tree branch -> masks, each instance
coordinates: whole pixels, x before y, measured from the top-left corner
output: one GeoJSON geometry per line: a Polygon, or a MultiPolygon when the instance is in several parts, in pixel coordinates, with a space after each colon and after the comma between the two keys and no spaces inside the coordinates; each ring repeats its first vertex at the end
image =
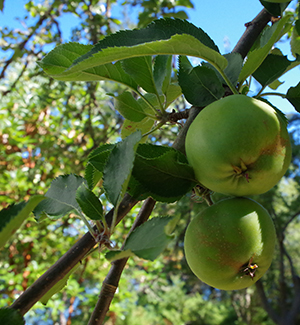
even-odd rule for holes
{"type": "Polygon", "coordinates": [[[279,316],[271,306],[269,303],[265,293],[263,285],[260,279],[255,283],[256,287],[256,288],[261,300],[261,302],[264,308],[268,314],[270,318],[274,321],[274,323],[278,324],[279,316]]]}
{"type": "MultiPolygon", "coordinates": [[[[88,231],[81,239],[77,242],[54,264],[37,280],[9,307],[18,310],[23,315],[46,293],[60,280],[93,248],[96,243],[94,239],[88,231]]],[[[119,223],[122,219],[132,208],[137,202],[136,200],[132,198],[127,194],[122,201],[118,210],[117,223],[119,223]]],[[[108,212],[106,216],[106,220],[109,226],[111,224],[113,215],[113,209],[108,212]]]]}
{"type": "MultiPolygon", "coordinates": [[[[32,29],[31,33],[27,36],[25,40],[18,45],[18,50],[22,51],[25,47],[36,31],[51,14],[52,9],[54,8],[53,3],[50,8],[41,16],[35,25],[32,29]]],[[[14,54],[12,54],[11,58],[7,60],[3,68],[2,69],[0,76],[0,80],[1,79],[5,77],[5,73],[10,64],[13,62],[14,58],[14,54]]]]}
{"type": "MultiPolygon", "coordinates": [[[[116,290],[118,286],[121,275],[128,260],[128,258],[123,258],[112,262],[112,266],[104,281],[103,282],[101,291],[96,305],[89,321],[88,325],[101,325],[103,322],[108,311],[116,290]]],[[[156,201],[150,197],[146,199],[128,235],[129,236],[131,232],[143,223],[148,220],[150,216],[155,205],[156,201]]]]}
{"type": "Polygon", "coordinates": [[[253,45],[267,24],[271,21],[272,15],[264,8],[252,21],[245,24],[246,28],[246,30],[232,51],[233,52],[235,52],[240,53],[243,58],[245,58],[253,45]]]}

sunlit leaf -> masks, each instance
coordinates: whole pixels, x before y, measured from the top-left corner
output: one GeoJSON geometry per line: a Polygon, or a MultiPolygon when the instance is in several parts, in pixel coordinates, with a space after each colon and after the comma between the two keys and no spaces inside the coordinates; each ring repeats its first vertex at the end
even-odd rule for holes
{"type": "Polygon", "coordinates": [[[70,65],[69,52],[62,47],[59,47],[50,52],[40,63],[41,67],[54,78],[60,80],[81,80],[82,75],[90,71],[89,69],[128,58],[157,55],[176,55],[178,54],[199,57],[209,62],[219,69],[224,70],[227,65],[227,60],[218,52],[218,48],[205,32],[190,23],[176,19],[161,19],[154,22],[144,29],[120,31],[107,37],[94,46],[90,51],[77,58],[70,65]],[[62,67],[67,67],[63,72],[62,67]]]}
{"type": "Polygon", "coordinates": [[[133,96],[131,92],[126,91],[121,94],[117,96],[114,96],[115,100],[115,109],[117,109],[123,117],[134,122],[139,122],[144,119],[147,115],[144,112],[142,107],[139,103],[133,96]]]}
{"type": "Polygon", "coordinates": [[[45,197],[41,195],[31,197],[26,203],[25,201],[15,205],[10,206],[0,211],[0,248],[4,246],[11,236],[20,228],[23,223],[34,209],[41,201],[45,199],[45,197]]]}
{"type": "Polygon", "coordinates": [[[46,199],[37,205],[34,211],[37,220],[45,215],[52,218],[56,219],[62,217],[68,213],[74,210],[80,211],[80,208],[76,200],[76,192],[78,188],[81,184],[86,183],[85,179],[79,176],[72,174],[68,175],[64,175],[60,176],[53,180],[49,189],[45,195],[46,199]]]}
{"type": "Polygon", "coordinates": [[[45,305],[48,303],[49,299],[51,299],[53,295],[54,295],[59,292],[66,286],[70,276],[73,274],[80,265],[79,263],[75,266],[61,279],[53,286],[51,288],[46,294],[39,299],[40,302],[45,305]]]}
{"type": "Polygon", "coordinates": [[[252,51],[248,54],[247,59],[243,67],[239,76],[239,82],[242,82],[256,70],[260,66],[267,56],[271,50],[275,42],[277,42],[280,35],[284,26],[290,18],[288,14],[282,18],[266,31],[265,32],[265,36],[263,33],[262,37],[264,40],[262,41],[263,45],[259,48],[252,51]]]}

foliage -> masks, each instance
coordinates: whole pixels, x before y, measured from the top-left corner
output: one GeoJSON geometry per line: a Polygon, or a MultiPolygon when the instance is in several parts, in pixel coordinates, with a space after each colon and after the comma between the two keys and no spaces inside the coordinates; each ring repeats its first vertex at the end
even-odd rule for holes
{"type": "MultiPolygon", "coordinates": [[[[267,208],[275,221],[278,240],[277,249],[272,267],[257,287],[237,292],[222,292],[201,283],[191,274],[183,254],[183,238],[187,225],[197,212],[205,208],[205,202],[218,201],[223,195],[203,191],[200,205],[192,201],[191,190],[196,184],[192,168],[188,165],[180,139],[186,127],[179,128],[178,121],[187,118],[185,108],[190,104],[200,108],[230,93],[247,93],[264,100],[271,94],[265,90],[268,86],[276,94],[287,99],[299,113],[300,84],[294,85],[284,94],[277,93],[279,78],[299,65],[299,13],[283,12],[287,5],[261,1],[270,20],[270,12],[283,17],[270,25],[266,23],[258,37],[254,39],[246,60],[238,49],[233,53],[222,55],[212,39],[200,28],[188,22],[185,9],[194,7],[190,0],[170,1],[126,1],[123,8],[143,8],[137,19],[138,29],[133,29],[132,21],[124,25],[110,13],[117,1],[62,1],[41,2],[38,6],[33,0],[26,3],[28,32],[6,28],[1,29],[4,56],[1,68],[1,116],[0,127],[1,161],[0,198],[3,209],[0,213],[0,231],[7,233],[4,226],[9,222],[10,231],[25,223],[10,239],[0,253],[2,307],[10,306],[10,310],[18,309],[30,321],[37,324],[42,320],[79,324],[89,322],[91,307],[97,304],[101,283],[119,289],[106,316],[107,322],[118,324],[150,324],[258,324],[285,323],[284,315],[298,321],[299,272],[298,249],[299,207],[299,115],[290,116],[289,128],[293,144],[293,160],[288,172],[279,184],[267,193],[255,198],[267,208]],[[31,307],[25,307],[21,292],[29,288],[54,263],[61,272],[54,285],[44,287],[45,291],[30,300],[31,307]],[[66,13],[78,16],[78,25],[73,31],[71,42],[62,44],[61,18],[66,19],[66,13]],[[294,59],[290,60],[279,51],[276,44],[287,35],[291,44],[294,59]],[[84,241],[89,245],[81,258],[68,248],[84,241]],[[59,263],[58,258],[73,253],[74,266],[59,263]],[[196,66],[192,65],[191,56],[205,61],[196,66]],[[110,258],[115,260],[112,267],[102,251],[108,252],[110,258]],[[26,216],[34,209],[34,218],[26,216]],[[117,271],[121,278],[109,275],[117,271]],[[259,89],[255,89],[254,79],[259,83],[259,89]],[[125,261],[121,269],[120,262],[125,261]]],[[[0,1],[0,10],[5,10],[6,2],[0,1]]]]}

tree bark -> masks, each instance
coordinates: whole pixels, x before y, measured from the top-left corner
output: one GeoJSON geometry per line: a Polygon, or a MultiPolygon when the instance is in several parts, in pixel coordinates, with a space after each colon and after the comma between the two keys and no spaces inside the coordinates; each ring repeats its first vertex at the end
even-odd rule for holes
{"type": "MultiPolygon", "coordinates": [[[[112,262],[112,266],[105,279],[103,282],[101,291],[96,305],[89,321],[88,325],[101,325],[104,321],[106,315],[109,309],[112,300],[119,284],[120,279],[125,266],[129,258],[123,258],[112,262]]],[[[150,197],[146,199],[128,235],[129,236],[131,232],[143,223],[148,220],[150,216],[155,205],[156,201],[150,197]]]]}

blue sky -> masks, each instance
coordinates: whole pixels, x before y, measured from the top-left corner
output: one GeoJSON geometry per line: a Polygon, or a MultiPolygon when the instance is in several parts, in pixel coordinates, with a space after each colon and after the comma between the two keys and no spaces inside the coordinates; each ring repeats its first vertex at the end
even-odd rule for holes
{"type": "MultiPolygon", "coordinates": [[[[189,17],[189,21],[201,28],[212,38],[219,48],[221,53],[226,53],[233,49],[233,48],[245,30],[244,24],[252,20],[263,8],[259,0],[233,0],[229,1],[219,0],[212,1],[208,0],[193,0],[195,8],[187,10],[189,17]]],[[[16,19],[15,16],[23,17],[25,13],[24,5],[28,0],[16,0],[10,1],[6,0],[4,6],[4,13],[0,13],[0,23],[2,27],[8,25],[23,28],[16,19]]],[[[300,71],[298,67],[279,79],[285,83],[277,89],[278,92],[285,93],[290,86],[296,86],[299,81],[300,71]]],[[[72,27],[75,27],[78,21],[73,15],[68,15],[68,17],[63,19],[63,37],[66,42],[70,39],[71,31],[72,27]]],[[[295,111],[288,101],[273,96],[268,99],[275,105],[286,113],[295,111]]],[[[293,59],[290,53],[288,42],[280,45],[284,53],[289,59],[293,59]]],[[[119,6],[113,7],[113,13],[117,15],[119,11],[119,6]]],[[[290,6],[291,8],[296,5],[296,1],[293,0],[290,6]]]]}

